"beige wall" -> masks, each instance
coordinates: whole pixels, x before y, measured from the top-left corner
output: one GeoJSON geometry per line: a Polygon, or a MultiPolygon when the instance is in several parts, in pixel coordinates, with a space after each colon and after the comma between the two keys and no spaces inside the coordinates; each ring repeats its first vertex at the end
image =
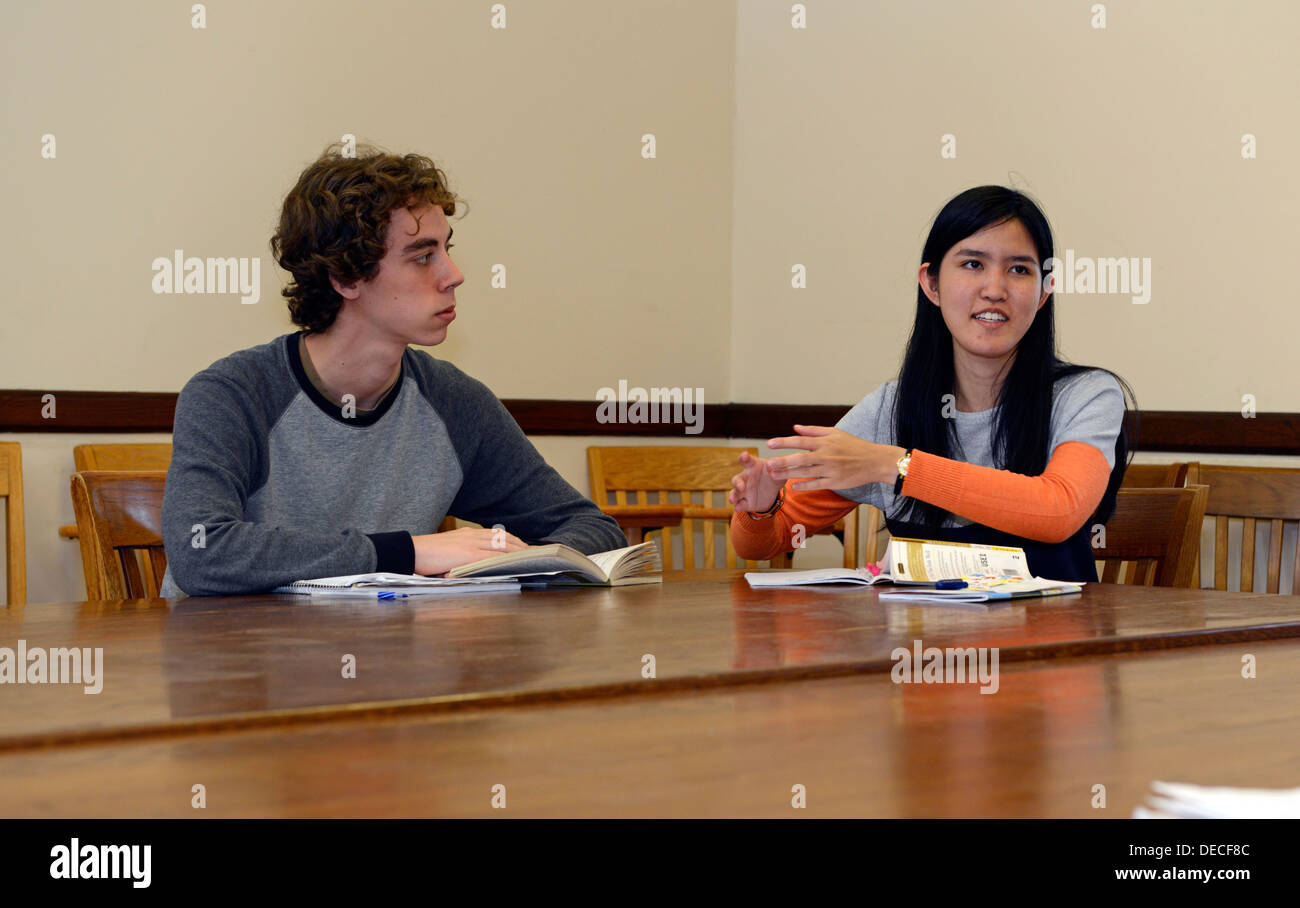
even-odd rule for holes
{"type": "Polygon", "coordinates": [[[1300,31],[1300,6],[1276,0],[1229,4],[1172,0],[1107,3],[1106,29],[1090,27],[1091,3],[936,0],[808,3],[807,30],[792,29],[789,1],[748,0],[739,4],[736,76],[732,371],[735,401],[855,402],[896,372],[915,309],[915,276],[930,220],[953,194],[978,183],[1011,183],[1037,196],[1054,226],[1058,251],[1071,247],[1078,255],[1151,258],[1153,273],[1151,302],[1137,306],[1125,295],[1058,295],[1058,335],[1064,354],[1077,361],[1108,366],[1130,380],[1142,408],[1235,412],[1251,392],[1260,411],[1300,410],[1294,343],[1300,324],[1287,264],[1294,259],[1300,184],[1295,87],[1300,81],[1293,36],[1300,31]],[[792,289],[790,267],[807,265],[807,290],[792,289]],[[1242,159],[1241,136],[1256,135],[1258,158],[1242,159]],[[956,159],[939,156],[944,134],[956,136],[956,159]]]}
{"type": "MultiPolygon", "coordinates": [[[[793,29],[787,0],[506,1],[507,28],[491,29],[491,2],[209,2],[206,29],[192,29],[188,3],[97,4],[86,0],[0,9],[0,66],[5,82],[0,250],[7,278],[0,388],[173,391],[214,359],[290,330],[267,245],[281,198],[307,160],[342,134],[436,157],[472,208],[456,225],[457,259],[467,276],[450,340],[436,350],[507,397],[591,399],[602,385],[704,387],[706,400],[852,404],[894,373],[912,317],[915,267],[930,218],[951,195],[978,182],[1014,182],[1040,198],[1057,232],[1058,251],[1152,259],[1152,297],[1144,306],[1118,294],[1060,296],[1057,327],[1065,355],[1118,370],[1148,409],[1238,410],[1249,392],[1260,410],[1300,410],[1300,387],[1290,379],[1300,312],[1285,295],[1300,183],[1290,41],[1300,29],[1300,7],[1259,1],[1233,6],[1172,0],[1108,4],[1106,29],[1091,28],[1089,3],[826,1],[807,3],[807,29],[793,29]],[[243,306],[235,295],[154,295],[151,262],[179,247],[188,255],[261,257],[261,301],[243,306]],[[808,289],[790,288],[793,264],[808,267],[808,289]],[[494,263],[507,265],[508,288],[489,287],[494,263]],[[1257,136],[1258,159],[1241,158],[1242,134],[1257,136]],[[642,134],[655,134],[657,158],[641,158],[642,134]],[[57,158],[41,158],[41,136],[55,135],[57,158]],[[943,135],[955,135],[957,158],[940,157],[943,135]]],[[[79,598],[82,583],[75,547],[54,534],[72,516],[66,488],[73,444],[155,436],[4,435],[25,443],[31,601],[79,598]]],[[[536,438],[537,445],[578,488],[588,488],[583,448],[609,439],[536,438]]],[[[836,563],[839,554],[820,539],[803,564],[836,563]]]]}
{"type": "Polygon", "coordinates": [[[491,28],[491,3],[450,0],[369,3],[230,0],[207,4],[207,29],[193,29],[188,3],[105,4],[82,1],[4,7],[0,26],[7,90],[0,184],[10,216],[0,221],[0,245],[7,263],[6,325],[13,335],[0,362],[0,387],[172,391],[213,360],[291,329],[267,244],[283,197],[307,162],[344,134],[435,157],[470,204],[470,214],[456,223],[456,259],[467,277],[451,337],[439,351],[506,397],[587,398],[622,377],[637,385],[703,387],[713,401],[727,398],[734,3],[653,0],[611,5],[588,0],[507,3],[506,29],[491,28]],[[155,295],[152,262],[178,248],[198,257],[262,257],[262,299],[244,306],[236,295],[155,295]],[[507,288],[490,288],[491,267],[507,266],[507,288]],[[55,135],[57,159],[41,158],[41,136],[55,135]],[[641,136],[655,134],[657,157],[643,159],[641,136]]]}

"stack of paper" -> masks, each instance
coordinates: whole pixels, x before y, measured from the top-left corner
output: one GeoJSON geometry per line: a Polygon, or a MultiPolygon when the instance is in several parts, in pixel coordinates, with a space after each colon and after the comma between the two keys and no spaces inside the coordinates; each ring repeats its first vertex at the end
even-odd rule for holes
{"type": "Polygon", "coordinates": [[[345,596],[386,600],[403,599],[419,596],[518,591],[520,587],[516,581],[504,581],[497,578],[471,578],[455,579],[388,573],[370,573],[298,581],[277,588],[272,592],[334,597],[345,596]]]}
{"type": "Polygon", "coordinates": [[[1173,819],[1267,819],[1300,818],[1300,788],[1280,790],[1210,787],[1188,784],[1153,781],[1151,785],[1153,792],[1146,797],[1150,805],[1140,805],[1134,810],[1133,818],[1173,819]]]}

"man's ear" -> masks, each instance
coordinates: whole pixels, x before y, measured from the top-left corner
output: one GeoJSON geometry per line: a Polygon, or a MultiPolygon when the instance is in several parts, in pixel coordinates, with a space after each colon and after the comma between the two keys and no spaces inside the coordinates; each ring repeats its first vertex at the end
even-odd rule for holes
{"type": "Polygon", "coordinates": [[[330,282],[335,291],[341,295],[345,300],[356,300],[359,296],[359,285],[356,281],[346,284],[342,283],[337,277],[331,274],[330,277],[330,282]]]}
{"type": "Polygon", "coordinates": [[[937,277],[930,274],[930,263],[922,263],[918,273],[918,281],[922,290],[930,301],[935,305],[939,305],[937,277]]]}

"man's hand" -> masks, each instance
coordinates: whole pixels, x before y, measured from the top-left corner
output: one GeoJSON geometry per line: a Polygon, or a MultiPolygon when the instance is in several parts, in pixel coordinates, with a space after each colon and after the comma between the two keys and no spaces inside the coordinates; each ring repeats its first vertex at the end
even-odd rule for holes
{"type": "Polygon", "coordinates": [[[769,474],[764,462],[745,451],[740,454],[739,461],[744,471],[732,477],[732,487],[727,499],[734,507],[737,512],[747,511],[762,512],[773,506],[784,480],[776,480],[769,474]]]}
{"type": "Polygon", "coordinates": [[[803,482],[793,484],[790,488],[802,491],[829,489],[849,489],[873,482],[894,482],[897,476],[897,462],[905,452],[904,448],[873,443],[831,427],[794,425],[796,436],[769,439],[768,446],[774,449],[802,449],[805,453],[772,458],[765,461],[774,480],[780,482],[792,477],[806,478],[803,482]]]}
{"type": "Polygon", "coordinates": [[[529,547],[523,541],[501,529],[485,529],[465,527],[446,532],[413,536],[415,555],[415,573],[425,575],[443,574],[456,567],[501,554],[520,550],[529,547]]]}

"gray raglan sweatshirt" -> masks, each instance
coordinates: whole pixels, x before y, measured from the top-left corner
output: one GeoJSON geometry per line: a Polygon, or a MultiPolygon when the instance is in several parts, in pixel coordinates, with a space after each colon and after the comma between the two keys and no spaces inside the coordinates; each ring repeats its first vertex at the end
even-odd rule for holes
{"type": "Polygon", "coordinates": [[[297,332],[233,354],[194,376],[180,393],[175,414],[172,457],[164,494],[162,522],[168,565],[160,593],[165,597],[263,592],[298,579],[380,571],[414,573],[413,535],[433,533],[448,514],[487,526],[500,525],[530,544],[563,543],[589,554],[628,545],[618,526],[547,464],[489,388],[446,362],[407,348],[398,384],[375,410],[347,416],[309,381],[299,356],[297,332]]]}

